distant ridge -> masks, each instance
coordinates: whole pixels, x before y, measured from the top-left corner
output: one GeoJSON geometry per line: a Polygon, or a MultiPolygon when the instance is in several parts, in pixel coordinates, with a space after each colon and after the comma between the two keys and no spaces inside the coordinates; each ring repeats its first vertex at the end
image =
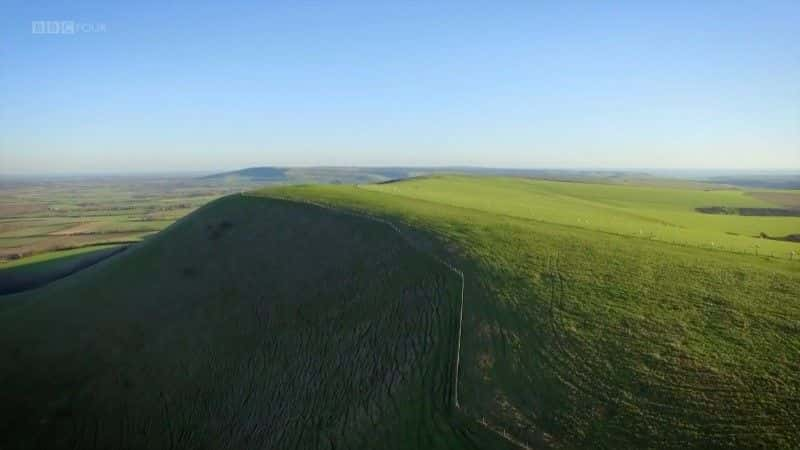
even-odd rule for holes
{"type": "Polygon", "coordinates": [[[800,189],[800,175],[788,174],[764,174],[752,175],[747,174],[736,176],[721,176],[709,177],[709,181],[720,184],[727,184],[737,186],[752,188],[773,189],[790,189],[795,190],[800,189]]]}
{"type": "Polygon", "coordinates": [[[281,168],[262,166],[264,167],[253,167],[232,171],[219,173],[200,177],[200,179],[217,179],[231,177],[237,177],[248,178],[254,180],[266,180],[275,181],[286,180],[286,170],[281,168]]]}
{"type": "Polygon", "coordinates": [[[306,167],[288,167],[256,166],[198,177],[199,180],[218,180],[226,183],[237,182],[264,184],[354,184],[381,183],[437,174],[459,174],[531,178],[561,181],[605,183],[661,183],[678,180],[721,186],[727,188],[733,187],[772,189],[800,189],[800,175],[795,174],[757,173],[734,173],[718,175],[704,175],[700,173],[690,173],[649,171],[645,169],[635,170],[573,169],[525,169],[455,166],[427,167],[405,167],[397,166],[375,167],[330,167],[326,166],[306,167]]]}
{"type": "Polygon", "coordinates": [[[393,181],[434,174],[455,173],[491,176],[525,177],[574,181],[581,180],[608,181],[631,177],[650,178],[646,172],[621,171],[542,169],[519,169],[447,166],[437,167],[330,167],[322,166],[316,167],[286,168],[259,166],[202,176],[197,179],[207,180],[236,178],[242,180],[260,182],[319,183],[361,183],[393,181]]]}

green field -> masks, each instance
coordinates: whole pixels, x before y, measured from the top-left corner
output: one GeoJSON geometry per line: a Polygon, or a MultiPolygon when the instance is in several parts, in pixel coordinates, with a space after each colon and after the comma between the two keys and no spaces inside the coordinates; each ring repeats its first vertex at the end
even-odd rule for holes
{"type": "MultiPolygon", "coordinates": [[[[710,206],[773,208],[783,206],[760,199],[765,197],[738,190],[710,190],[564,182],[500,178],[448,177],[423,178],[413,183],[395,183],[372,185],[365,188],[389,194],[501,215],[660,241],[743,253],[771,255],[786,259],[800,248],[796,244],[760,238],[761,233],[771,236],[780,237],[800,232],[800,217],[764,217],[699,214],[694,208],[710,206]]],[[[786,195],[800,199],[800,192],[787,191],[786,195]]]]}
{"type": "Polygon", "coordinates": [[[798,448],[800,439],[800,261],[790,255],[800,244],[761,238],[800,232],[800,218],[700,214],[694,208],[712,206],[767,208],[787,207],[797,193],[705,189],[694,186],[635,186],[498,178],[444,176],[365,186],[321,185],[275,187],[213,201],[163,232],[98,265],[34,291],[4,297],[0,307],[1,379],[4,383],[0,448],[120,447],[121,441],[131,448],[513,448],[798,448]]]}

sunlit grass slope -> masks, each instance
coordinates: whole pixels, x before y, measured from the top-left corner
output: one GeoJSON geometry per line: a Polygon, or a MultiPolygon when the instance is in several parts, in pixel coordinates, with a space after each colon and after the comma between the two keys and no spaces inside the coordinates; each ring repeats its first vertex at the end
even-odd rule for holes
{"type": "Polygon", "coordinates": [[[761,239],[761,232],[776,238],[800,232],[800,217],[764,217],[700,214],[694,208],[713,206],[766,208],[781,207],[737,190],[708,190],[548,181],[507,178],[489,178],[448,176],[419,179],[412,183],[391,183],[364,187],[390,194],[510,216],[572,226],[582,228],[702,247],[713,247],[737,252],[766,254],[786,258],[800,247],[793,243],[761,239]]]}
{"type": "Polygon", "coordinates": [[[453,428],[451,413],[457,315],[461,281],[455,273],[414,246],[385,224],[302,204],[236,195],[212,202],[155,237],[93,267],[41,289],[1,298],[0,310],[0,448],[210,448],[461,448],[492,440],[464,427],[453,428]]]}
{"type": "Polygon", "coordinates": [[[466,283],[459,391],[462,415],[534,448],[800,448],[800,261],[765,257],[764,252],[786,253],[797,244],[731,237],[725,245],[742,249],[760,242],[763,256],[699,247],[707,240],[724,239],[726,230],[746,234],[796,231],[797,219],[715,217],[693,213],[695,205],[763,206],[768,204],[734,191],[711,192],[498,179],[443,177],[371,186],[304,186],[259,191],[259,195],[306,199],[391,218],[437,234],[443,240],[431,249],[464,270],[466,283]],[[672,244],[671,231],[682,245],[672,244]]]}

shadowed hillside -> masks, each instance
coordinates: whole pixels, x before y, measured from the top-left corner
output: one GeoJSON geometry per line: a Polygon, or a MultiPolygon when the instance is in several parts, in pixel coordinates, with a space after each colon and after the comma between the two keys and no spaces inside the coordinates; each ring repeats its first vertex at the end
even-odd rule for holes
{"type": "Polygon", "coordinates": [[[468,445],[466,431],[452,431],[450,413],[460,279],[449,268],[417,250],[386,224],[297,203],[235,196],[216,201],[179,222],[155,238],[76,275],[31,292],[6,297],[0,305],[0,381],[3,387],[0,402],[0,448],[290,448],[461,447],[468,445]]]}

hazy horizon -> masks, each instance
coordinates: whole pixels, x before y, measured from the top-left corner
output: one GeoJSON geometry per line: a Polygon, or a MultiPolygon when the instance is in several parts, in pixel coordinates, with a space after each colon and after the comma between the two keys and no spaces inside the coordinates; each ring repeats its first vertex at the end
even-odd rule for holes
{"type": "Polygon", "coordinates": [[[800,169],[800,43],[800,2],[788,1],[705,4],[549,4],[473,2],[439,2],[430,5],[356,1],[328,4],[234,1],[218,6],[181,2],[166,4],[117,4],[91,1],[70,4],[11,2],[0,19],[0,47],[5,61],[0,77],[0,173],[215,172],[262,165],[307,167],[312,166],[407,167],[463,166],[588,170],[697,170],[749,170],[800,169]],[[41,32],[52,23],[56,32],[41,32]]]}
{"type": "Polygon", "coordinates": [[[723,176],[744,175],[752,176],[759,175],[778,176],[782,175],[795,176],[800,176],[800,168],[731,169],[725,168],[688,168],[682,169],[638,168],[596,168],[588,167],[584,168],[568,167],[504,167],[453,165],[426,166],[422,165],[393,165],[389,166],[371,165],[349,165],[335,166],[313,165],[281,166],[265,164],[261,165],[216,169],[186,170],[175,169],[128,171],[119,171],[27,172],[0,172],[0,177],[15,178],[125,177],[166,177],[170,176],[191,177],[234,172],[245,169],[266,167],[284,169],[387,169],[395,168],[404,169],[466,171],[524,171],[592,173],[613,173],[618,172],[634,174],[644,174],[657,177],[680,178],[697,178],[723,176]]]}

